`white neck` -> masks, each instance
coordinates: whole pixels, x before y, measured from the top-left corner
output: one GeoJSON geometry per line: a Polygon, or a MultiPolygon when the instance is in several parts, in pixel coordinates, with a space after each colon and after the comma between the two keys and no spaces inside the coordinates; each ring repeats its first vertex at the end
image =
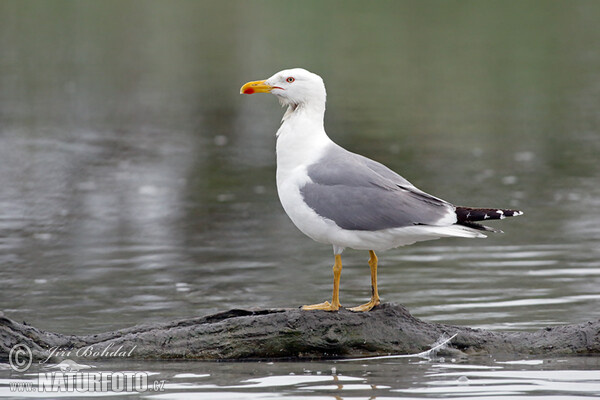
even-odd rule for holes
{"type": "Polygon", "coordinates": [[[291,173],[294,169],[308,165],[320,158],[325,147],[332,142],[325,132],[323,123],[325,108],[324,101],[322,105],[312,106],[304,104],[296,106],[290,106],[284,116],[282,124],[277,133],[277,143],[276,147],[277,157],[277,173],[278,181],[285,175],[291,173]]]}
{"type": "MultiPolygon", "coordinates": [[[[325,99],[316,99],[308,103],[293,104],[288,104],[288,107],[281,121],[284,122],[290,118],[295,118],[301,116],[305,116],[316,121],[321,121],[321,124],[323,124],[324,115],[325,111],[325,99]]],[[[284,105],[286,103],[281,103],[284,105]]]]}

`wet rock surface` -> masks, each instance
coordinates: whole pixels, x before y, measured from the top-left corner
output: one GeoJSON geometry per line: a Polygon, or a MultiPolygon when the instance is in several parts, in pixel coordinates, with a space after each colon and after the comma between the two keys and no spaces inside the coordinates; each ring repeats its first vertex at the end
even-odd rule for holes
{"type": "Polygon", "coordinates": [[[600,355],[600,320],[578,324],[550,327],[532,332],[499,332],[426,322],[413,317],[404,306],[392,304],[383,304],[366,313],[355,313],[345,310],[337,312],[309,311],[294,309],[231,310],[208,316],[163,323],[141,325],[112,332],[80,336],[52,333],[0,316],[0,360],[7,359],[11,348],[18,344],[26,344],[31,350],[35,360],[46,360],[55,348],[64,353],[55,353],[56,357],[98,359],[115,356],[115,352],[132,359],[160,360],[165,359],[225,360],[314,359],[360,357],[396,354],[415,354],[428,350],[439,339],[457,334],[444,351],[455,354],[582,355],[600,355]],[[91,345],[94,351],[86,351],[91,345]]]}

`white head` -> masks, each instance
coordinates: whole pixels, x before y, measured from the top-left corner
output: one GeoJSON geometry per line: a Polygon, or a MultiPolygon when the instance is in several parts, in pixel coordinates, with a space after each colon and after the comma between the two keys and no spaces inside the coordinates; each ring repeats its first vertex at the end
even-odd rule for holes
{"type": "Polygon", "coordinates": [[[249,82],[242,86],[239,92],[243,94],[266,93],[270,93],[277,96],[282,105],[287,105],[294,109],[298,107],[307,107],[325,110],[326,92],[325,87],[321,77],[302,68],[294,68],[281,71],[275,74],[266,80],[249,82]]]}

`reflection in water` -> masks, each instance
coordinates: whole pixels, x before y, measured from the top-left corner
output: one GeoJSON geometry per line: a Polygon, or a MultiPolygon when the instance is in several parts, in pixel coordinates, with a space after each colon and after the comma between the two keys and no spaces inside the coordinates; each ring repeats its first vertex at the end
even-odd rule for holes
{"type": "MultiPolygon", "coordinates": [[[[566,398],[586,398],[600,395],[600,382],[597,371],[600,366],[597,358],[521,359],[492,360],[488,357],[471,357],[467,360],[437,358],[427,361],[418,361],[411,359],[357,363],[322,362],[302,363],[271,362],[267,363],[240,363],[160,362],[160,372],[134,365],[132,370],[147,373],[150,380],[164,381],[164,391],[135,394],[131,397],[166,399],[199,398],[245,399],[290,397],[296,399],[333,398],[339,399],[424,398],[437,398],[441,396],[459,399],[486,398],[499,396],[520,398],[529,395],[546,396],[550,393],[566,398]],[[210,373],[192,373],[183,371],[210,371],[210,373]]],[[[6,379],[0,370],[0,396],[10,395],[9,386],[10,381],[29,381],[36,384],[37,372],[27,374],[19,379],[12,378],[6,379]]],[[[106,362],[98,365],[96,371],[103,372],[118,371],[124,368],[131,371],[132,364],[120,362],[106,362]]],[[[111,393],[94,393],[110,397],[111,393]]]]}
{"type": "MultiPolygon", "coordinates": [[[[277,2],[33,2],[3,1],[0,6],[0,308],[8,315],[46,329],[81,334],[241,307],[293,307],[330,294],[329,246],[318,245],[297,232],[280,208],[274,184],[274,135],[281,112],[272,97],[244,103],[237,92],[242,82],[288,67],[301,66],[322,74],[329,87],[327,130],[334,140],[349,149],[381,161],[427,191],[464,206],[490,205],[523,209],[527,215],[503,227],[507,233],[482,240],[442,240],[394,250],[381,259],[380,289],[383,300],[404,303],[418,318],[495,329],[527,329],[599,318],[600,254],[599,118],[600,36],[597,21],[600,3],[576,2],[479,3],[375,2],[366,8],[362,2],[288,4],[277,2]]],[[[366,366],[374,374],[363,382],[343,382],[344,389],[354,384],[422,391],[403,395],[435,396],[435,388],[455,394],[447,377],[412,372],[414,365],[366,366]]],[[[363,253],[347,251],[342,281],[342,304],[364,302],[368,272],[363,253]]],[[[251,377],[240,367],[223,379],[231,382],[304,373],[285,363],[283,372],[261,370],[251,377]]],[[[532,377],[527,385],[564,394],[566,389],[532,377]]],[[[331,379],[322,384],[333,389],[309,389],[336,396],[331,379]]],[[[497,379],[464,373],[471,388],[478,379],[497,379]]],[[[529,393],[517,382],[507,391],[529,393]]],[[[342,376],[362,377],[363,370],[344,372],[342,376]]],[[[226,386],[211,374],[207,384],[226,386]]]]}

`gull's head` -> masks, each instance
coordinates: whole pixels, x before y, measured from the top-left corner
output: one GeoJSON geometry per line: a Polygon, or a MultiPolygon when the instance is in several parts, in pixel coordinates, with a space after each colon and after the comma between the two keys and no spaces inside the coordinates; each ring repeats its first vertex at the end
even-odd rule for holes
{"type": "Polygon", "coordinates": [[[264,80],[249,82],[242,86],[239,92],[243,94],[266,93],[270,93],[278,97],[281,104],[293,106],[304,105],[325,106],[326,92],[323,81],[321,77],[302,68],[285,69],[264,80]]]}

